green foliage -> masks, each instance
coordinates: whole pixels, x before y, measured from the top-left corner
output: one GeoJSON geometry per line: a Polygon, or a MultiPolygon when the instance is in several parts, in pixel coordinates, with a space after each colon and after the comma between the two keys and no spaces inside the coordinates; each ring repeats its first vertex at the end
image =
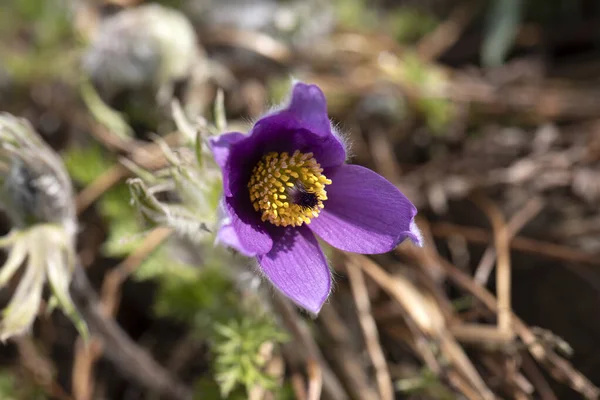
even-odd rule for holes
{"type": "Polygon", "coordinates": [[[109,169],[114,162],[113,158],[106,154],[99,144],[95,144],[84,147],[72,147],[63,154],[63,161],[72,179],[83,185],[88,185],[97,178],[104,172],[109,169]]]}
{"type": "Polygon", "coordinates": [[[108,238],[104,244],[103,251],[107,256],[125,256],[138,247],[142,239],[141,232],[141,228],[134,207],[130,204],[129,190],[126,184],[122,183],[117,185],[110,190],[106,192],[99,202],[99,209],[100,213],[108,222],[108,238]]]}
{"type": "Polygon", "coordinates": [[[452,103],[448,100],[443,98],[429,96],[428,93],[431,90],[435,91],[437,86],[445,85],[444,77],[436,70],[432,67],[422,62],[414,55],[407,54],[403,59],[403,63],[405,76],[407,82],[415,86],[422,94],[418,99],[416,104],[418,109],[423,115],[428,127],[435,133],[441,134],[451,120],[453,109],[452,103]]]}
{"type": "Polygon", "coordinates": [[[160,279],[168,277],[171,275],[177,279],[181,279],[185,281],[196,279],[198,270],[173,258],[168,250],[168,241],[153,251],[147,258],[136,270],[134,274],[134,278],[139,281],[143,281],[153,279],[160,279]]]}
{"type": "Polygon", "coordinates": [[[497,66],[503,63],[512,45],[518,31],[523,16],[524,0],[493,0],[489,12],[481,51],[482,63],[486,66],[497,66]]]}
{"type": "Polygon", "coordinates": [[[400,43],[411,43],[416,41],[426,34],[430,32],[436,27],[439,22],[433,15],[413,7],[403,6],[392,9],[383,14],[379,12],[376,7],[371,6],[371,3],[365,0],[337,0],[335,4],[337,17],[340,25],[344,28],[366,31],[370,31],[381,30],[382,27],[387,27],[387,32],[400,43]]]}
{"type": "Polygon", "coordinates": [[[7,71],[18,81],[28,82],[36,78],[72,75],[74,65],[77,60],[72,51],[75,46],[75,37],[69,15],[63,3],[58,1],[38,0],[4,0],[2,4],[2,11],[0,15],[0,35],[4,40],[0,42],[0,52],[3,64],[7,71]],[[27,37],[26,47],[22,41],[17,38],[27,37]],[[21,46],[14,46],[13,43],[19,43],[21,46]]]}
{"type": "MultiPolygon", "coordinates": [[[[213,343],[214,369],[214,382],[204,377],[198,384],[198,392],[208,399],[207,391],[216,391],[218,385],[218,392],[223,398],[234,399],[247,398],[247,391],[257,384],[269,389],[279,389],[274,386],[272,379],[262,370],[267,359],[260,353],[264,345],[281,343],[288,338],[278,327],[270,316],[263,311],[261,305],[256,298],[247,298],[240,302],[240,295],[227,275],[222,265],[210,263],[202,269],[172,263],[164,252],[161,256],[153,257],[152,264],[163,258],[166,268],[153,268],[147,261],[140,269],[136,275],[138,279],[151,277],[158,280],[159,287],[154,311],[160,316],[174,318],[180,321],[190,323],[198,336],[213,343]]],[[[223,259],[222,255],[216,254],[213,259],[223,259]]]]}
{"type": "Polygon", "coordinates": [[[352,29],[371,29],[379,24],[379,19],[375,9],[368,6],[368,1],[364,0],[338,0],[334,3],[336,8],[336,13],[339,23],[343,28],[352,29]]]}
{"type": "Polygon", "coordinates": [[[274,381],[262,371],[267,359],[260,353],[264,346],[274,342],[281,342],[286,340],[286,336],[279,332],[271,320],[267,319],[259,319],[243,318],[239,320],[232,320],[224,324],[216,324],[215,329],[216,333],[214,346],[216,379],[220,386],[222,397],[228,396],[237,385],[245,386],[247,393],[257,384],[270,390],[275,387],[274,381]]]}
{"type": "Polygon", "coordinates": [[[198,383],[198,391],[208,398],[213,398],[206,394],[208,390],[216,391],[217,384],[221,396],[230,399],[247,398],[247,391],[256,385],[279,391],[273,384],[272,380],[263,370],[266,359],[260,352],[266,344],[276,344],[286,340],[287,336],[280,330],[269,314],[264,311],[259,299],[250,294],[240,301],[240,295],[221,262],[227,257],[221,249],[212,248],[213,255],[208,248],[203,252],[208,258],[203,268],[194,268],[172,260],[164,246],[143,264],[135,275],[137,279],[156,279],[159,285],[155,306],[155,311],[159,316],[172,318],[190,324],[198,337],[212,343],[214,362],[214,381],[205,377],[198,383]]]}
{"type": "Polygon", "coordinates": [[[116,136],[124,140],[130,139],[133,135],[133,130],[128,124],[126,120],[125,115],[109,107],[102,99],[92,84],[86,79],[82,79],[79,87],[81,96],[91,114],[93,115],[95,119],[103,125],[116,136]]]}
{"type": "Polygon", "coordinates": [[[169,269],[169,273],[162,274],[160,280],[160,286],[155,305],[155,309],[158,315],[171,317],[186,322],[192,323],[199,332],[211,330],[211,324],[216,321],[224,321],[240,314],[238,307],[239,298],[235,291],[231,281],[225,274],[222,268],[210,266],[206,266],[202,269],[178,266],[169,269]]]}
{"type": "Polygon", "coordinates": [[[271,78],[268,82],[268,87],[269,97],[273,104],[280,104],[285,100],[288,95],[290,87],[290,81],[289,77],[278,77],[280,76],[271,78]]]}
{"type": "Polygon", "coordinates": [[[392,35],[400,43],[410,43],[414,42],[435,29],[439,22],[433,15],[427,13],[417,9],[409,7],[401,7],[389,13],[388,22],[392,35]]]}
{"type": "MultiPolygon", "coordinates": [[[[105,255],[117,257],[127,255],[138,246],[142,238],[140,234],[141,230],[135,210],[130,201],[130,194],[128,186],[124,183],[120,183],[109,190],[98,200],[98,208],[101,215],[108,223],[108,238],[104,244],[103,248],[105,255]]],[[[73,147],[63,155],[64,162],[71,177],[82,185],[88,185],[109,169],[115,162],[114,157],[109,156],[97,143],[86,147],[73,147]]]]}
{"type": "Polygon", "coordinates": [[[227,396],[223,396],[219,383],[208,377],[204,377],[197,381],[194,386],[194,399],[213,399],[242,400],[248,400],[248,395],[242,387],[235,387],[227,396]]]}
{"type": "Polygon", "coordinates": [[[452,400],[458,397],[446,386],[441,382],[434,372],[427,368],[423,368],[417,376],[398,380],[395,385],[398,391],[405,393],[408,396],[424,396],[427,398],[433,398],[441,400],[452,400]]]}
{"type": "Polygon", "coordinates": [[[14,374],[14,373],[7,369],[2,369],[0,372],[0,399],[5,400],[20,400],[24,399],[33,400],[45,400],[47,397],[42,390],[42,389],[36,386],[32,386],[29,382],[21,382],[14,374]]]}
{"type": "Polygon", "coordinates": [[[0,398],[7,400],[17,400],[16,391],[16,384],[15,379],[13,375],[11,375],[9,371],[0,371],[0,398]]]}

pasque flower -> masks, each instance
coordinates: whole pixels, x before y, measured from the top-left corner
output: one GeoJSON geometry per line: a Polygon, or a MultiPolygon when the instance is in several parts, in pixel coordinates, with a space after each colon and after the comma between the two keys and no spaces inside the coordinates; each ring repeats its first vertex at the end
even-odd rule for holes
{"type": "Polygon", "coordinates": [[[282,292],[300,306],[317,314],[331,291],[331,277],[327,262],[315,235],[336,248],[354,253],[371,254],[388,252],[407,238],[421,246],[421,237],[414,221],[417,209],[396,187],[380,175],[362,166],[346,164],[347,154],[344,141],[336,134],[328,118],[326,100],[321,90],[315,85],[296,83],[293,87],[290,101],[287,105],[266,115],[257,121],[247,135],[235,132],[213,138],[210,143],[215,160],[223,172],[224,199],[222,203],[223,219],[217,240],[247,256],[256,256],[262,273],[282,292]]]}

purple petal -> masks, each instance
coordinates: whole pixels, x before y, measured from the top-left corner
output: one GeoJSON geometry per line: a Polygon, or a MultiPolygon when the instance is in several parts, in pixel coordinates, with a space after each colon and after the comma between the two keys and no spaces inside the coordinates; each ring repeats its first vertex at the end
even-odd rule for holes
{"type": "Polygon", "coordinates": [[[333,183],[327,187],[328,200],[324,203],[325,207],[317,218],[313,219],[308,227],[316,234],[333,246],[344,251],[366,254],[376,254],[390,251],[407,237],[420,246],[422,241],[414,220],[417,211],[414,206],[394,185],[378,174],[366,168],[355,165],[345,165],[327,174],[333,183]]]}
{"type": "Polygon", "coordinates": [[[289,106],[266,116],[258,120],[248,135],[232,144],[227,161],[222,167],[223,173],[227,178],[224,182],[226,196],[247,192],[246,186],[252,169],[264,154],[275,151],[292,153],[297,150],[305,153],[312,152],[315,158],[323,168],[335,167],[343,164],[346,158],[346,152],[343,142],[333,132],[327,114],[326,102],[323,94],[317,86],[298,83],[294,86],[289,106]]]}
{"type": "Polygon", "coordinates": [[[270,235],[264,227],[264,223],[260,219],[260,215],[252,210],[246,210],[240,202],[236,202],[234,197],[224,199],[224,206],[227,216],[217,235],[217,241],[235,249],[247,256],[255,256],[267,253],[273,248],[273,241],[270,235]]]}
{"type": "Polygon", "coordinates": [[[323,93],[318,86],[298,82],[293,86],[292,93],[287,109],[304,127],[321,136],[327,136],[331,131],[331,124],[328,116],[326,99],[323,93]]]}
{"type": "Polygon", "coordinates": [[[305,227],[279,229],[280,235],[274,241],[272,250],[268,253],[257,258],[262,270],[275,287],[300,306],[315,314],[319,312],[323,304],[329,295],[331,288],[331,277],[327,262],[313,234],[305,227]]]}
{"type": "MultiPolygon", "coordinates": [[[[235,143],[245,138],[247,136],[238,132],[232,132],[209,138],[209,145],[215,161],[220,168],[225,172],[226,164],[229,157],[231,146],[235,143]]],[[[231,196],[228,190],[229,186],[228,183],[229,174],[223,173],[223,179],[224,187],[226,191],[225,196],[231,196]]]]}

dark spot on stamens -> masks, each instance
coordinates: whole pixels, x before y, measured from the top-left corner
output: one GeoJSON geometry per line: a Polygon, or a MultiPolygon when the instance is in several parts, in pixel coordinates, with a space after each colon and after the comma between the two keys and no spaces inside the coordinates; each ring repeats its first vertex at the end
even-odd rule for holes
{"type": "Polygon", "coordinates": [[[296,185],[288,190],[288,194],[293,202],[298,205],[304,208],[313,208],[317,206],[319,202],[319,200],[316,194],[311,192],[308,192],[304,186],[300,183],[296,183],[296,185]]]}
{"type": "Polygon", "coordinates": [[[318,203],[318,199],[316,195],[317,194],[306,192],[300,192],[297,196],[295,200],[295,203],[305,208],[314,208],[318,203]]]}

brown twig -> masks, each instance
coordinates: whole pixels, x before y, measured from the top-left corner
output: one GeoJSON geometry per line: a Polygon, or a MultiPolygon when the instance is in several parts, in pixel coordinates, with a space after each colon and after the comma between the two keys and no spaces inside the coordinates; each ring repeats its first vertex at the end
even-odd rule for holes
{"type": "Polygon", "coordinates": [[[351,398],[369,400],[374,400],[380,398],[377,392],[372,386],[359,353],[359,347],[349,331],[348,331],[343,319],[337,312],[334,306],[330,304],[327,304],[321,309],[319,321],[320,327],[323,334],[323,350],[325,354],[331,361],[332,366],[342,382],[345,386],[351,398]]]}
{"type": "MultiPolygon", "coordinates": [[[[536,197],[527,202],[524,207],[511,218],[507,224],[507,229],[508,239],[510,240],[532,219],[542,210],[544,203],[540,198],[536,197]]],[[[475,282],[481,285],[485,285],[488,280],[489,276],[493,267],[496,256],[496,252],[494,247],[490,245],[485,251],[475,272],[474,277],[475,282]]]]}
{"type": "Polygon", "coordinates": [[[376,372],[376,378],[380,396],[382,400],[394,400],[394,392],[386,360],[379,341],[379,336],[376,324],[371,311],[371,306],[369,296],[364,278],[360,269],[349,266],[346,268],[350,284],[351,290],[353,295],[357,310],[359,320],[364,336],[367,349],[376,372]]]}
{"type": "Polygon", "coordinates": [[[72,397],[54,380],[54,365],[50,359],[39,351],[36,346],[31,337],[25,336],[12,338],[17,347],[19,355],[20,363],[26,371],[32,378],[35,382],[35,384],[40,386],[48,395],[59,400],[72,400],[72,397]]]}
{"type": "Polygon", "coordinates": [[[522,367],[524,371],[527,375],[539,394],[542,400],[559,400],[555,394],[544,376],[538,368],[534,361],[529,354],[525,353],[522,356],[522,367]]]}
{"type": "Polygon", "coordinates": [[[483,210],[489,219],[492,225],[494,238],[494,243],[497,254],[496,277],[496,287],[498,306],[498,330],[509,337],[513,336],[511,320],[512,313],[511,300],[511,266],[508,229],[503,215],[499,208],[488,198],[482,194],[473,197],[473,201],[483,210]]]}
{"type": "Polygon", "coordinates": [[[397,300],[416,323],[422,332],[436,339],[442,351],[478,393],[481,399],[495,399],[494,395],[485,383],[463,350],[446,328],[443,315],[434,302],[426,300],[423,295],[406,280],[391,276],[379,266],[364,256],[346,254],[347,260],[359,267],[391,296],[397,300]]]}
{"type": "MultiPolygon", "coordinates": [[[[272,303],[282,323],[292,335],[294,339],[293,357],[302,359],[308,369],[311,362],[315,362],[319,364],[322,376],[322,388],[324,396],[334,400],[345,400],[348,398],[340,383],[325,362],[319,349],[305,323],[301,320],[288,300],[278,293],[274,293],[272,303]]],[[[292,352],[292,348],[288,346],[284,346],[284,352],[292,352]]],[[[311,394],[307,392],[307,397],[311,394]]]]}
{"type": "MultiPolygon", "coordinates": [[[[99,198],[107,191],[126,178],[131,176],[132,172],[122,161],[112,166],[81,191],[77,195],[75,200],[77,213],[78,215],[85,211],[89,206],[99,198]]],[[[134,163],[139,165],[143,168],[152,170],[160,168],[166,164],[166,160],[160,147],[156,142],[141,144],[133,140],[127,143],[128,157],[134,163]]],[[[180,139],[179,133],[175,132],[165,136],[163,140],[168,144],[176,144],[180,139]]]]}
{"type": "Polygon", "coordinates": [[[307,400],[307,395],[306,388],[304,384],[304,381],[300,373],[296,372],[292,374],[290,379],[292,387],[297,400],[307,400]]]}
{"type": "MultiPolygon", "coordinates": [[[[139,247],[133,252],[114,269],[105,276],[101,292],[100,306],[106,318],[112,318],[117,310],[120,300],[120,287],[127,278],[147,257],[157,247],[172,234],[171,228],[159,227],[149,233],[139,247]]],[[[102,355],[106,345],[102,337],[93,336],[90,342],[85,344],[80,337],[77,342],[74,359],[74,364],[78,367],[73,369],[73,391],[78,394],[77,400],[86,400],[92,398],[93,388],[94,365],[102,355]]]]}
{"type": "MultiPolygon", "coordinates": [[[[586,398],[595,399],[600,395],[600,390],[582,374],[574,368],[570,363],[559,356],[554,352],[541,345],[535,336],[522,320],[513,314],[512,319],[514,329],[517,335],[521,337],[528,349],[535,359],[547,368],[552,376],[559,381],[568,383],[573,389],[583,394],[586,398]]],[[[489,309],[497,313],[497,302],[493,295],[484,288],[476,284],[470,277],[443,258],[439,258],[439,262],[448,274],[448,277],[461,287],[469,292],[484,304],[489,309]]]]}
{"type": "Polygon", "coordinates": [[[448,18],[437,26],[435,30],[423,37],[416,46],[419,57],[425,62],[431,62],[438,58],[446,51],[453,46],[478,12],[484,2],[480,1],[471,1],[464,3],[460,3],[451,13],[448,18]]]}
{"type": "MultiPolygon", "coordinates": [[[[525,252],[545,257],[573,263],[579,263],[595,265],[600,265],[600,255],[585,253],[577,249],[566,246],[520,236],[516,236],[510,243],[511,249],[525,252]]],[[[434,236],[441,237],[447,237],[458,234],[462,235],[469,241],[474,243],[489,244],[492,240],[492,236],[487,229],[470,226],[465,226],[444,222],[437,222],[430,225],[434,236]]]]}
{"type": "Polygon", "coordinates": [[[308,385],[307,396],[307,400],[318,400],[321,398],[321,394],[323,386],[323,379],[322,370],[319,364],[314,358],[308,361],[307,367],[308,385]]]}
{"type": "Polygon", "coordinates": [[[101,338],[104,344],[104,354],[124,376],[131,378],[150,390],[166,397],[178,400],[188,400],[192,398],[191,390],[187,386],[180,382],[161,366],[142,348],[137,345],[116,323],[113,319],[106,316],[95,292],[87,278],[83,269],[79,265],[74,272],[71,290],[73,298],[79,310],[85,319],[93,335],[101,338]]]}
{"type": "Polygon", "coordinates": [[[172,229],[167,227],[158,227],[149,232],[140,245],[115,268],[108,273],[104,279],[101,291],[101,302],[107,316],[113,316],[118,308],[120,300],[119,295],[121,286],[126,279],[141,265],[146,258],[172,234],[172,229]]]}
{"type": "Polygon", "coordinates": [[[79,192],[75,200],[77,213],[79,215],[84,211],[103,194],[116,184],[130,175],[130,171],[121,164],[116,164],[112,166],[89,185],[79,192]]]}
{"type": "Polygon", "coordinates": [[[92,400],[94,391],[94,381],[91,377],[93,376],[93,365],[102,356],[102,341],[97,338],[92,337],[87,344],[80,336],[75,343],[75,353],[72,371],[72,390],[74,395],[77,400],[92,400]]]}

